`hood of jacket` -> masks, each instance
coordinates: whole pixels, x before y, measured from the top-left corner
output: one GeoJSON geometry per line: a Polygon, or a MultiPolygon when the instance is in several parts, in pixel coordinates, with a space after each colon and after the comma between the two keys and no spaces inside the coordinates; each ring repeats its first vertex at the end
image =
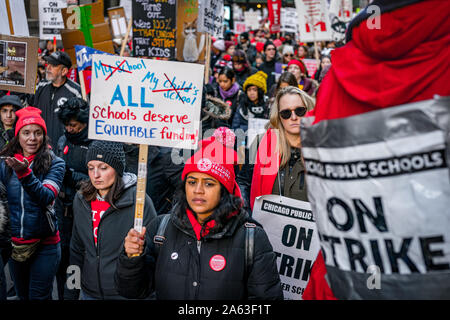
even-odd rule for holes
{"type": "MultiPolygon", "coordinates": [[[[432,0],[409,4],[391,11],[381,9],[382,14],[379,18],[377,27],[377,18],[370,18],[353,25],[349,32],[351,39],[345,46],[332,51],[332,65],[321,86],[326,86],[329,78],[333,77],[338,86],[355,100],[372,108],[380,108],[432,98],[433,94],[426,91],[433,84],[435,94],[443,94],[448,91],[446,80],[450,78],[450,52],[448,48],[450,44],[450,20],[447,15],[450,10],[450,1],[432,0]],[[436,83],[441,83],[440,87],[436,88],[436,83]]],[[[378,1],[382,7],[388,1],[378,1]]]]}
{"type": "Polygon", "coordinates": [[[136,191],[137,177],[134,173],[124,172],[123,177],[122,175],[122,180],[124,184],[124,189],[119,199],[116,201],[115,206],[119,209],[125,207],[127,207],[135,203],[136,191]]]}
{"type": "Polygon", "coordinates": [[[222,100],[209,95],[207,95],[206,98],[204,107],[202,109],[205,115],[203,119],[203,120],[207,119],[208,116],[212,118],[223,120],[228,120],[231,116],[231,107],[226,103],[222,100]]]}

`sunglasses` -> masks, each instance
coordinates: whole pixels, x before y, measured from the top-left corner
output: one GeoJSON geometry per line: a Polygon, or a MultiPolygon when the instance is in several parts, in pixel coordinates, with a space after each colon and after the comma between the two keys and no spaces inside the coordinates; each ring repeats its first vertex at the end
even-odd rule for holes
{"type": "Polygon", "coordinates": [[[288,56],[293,57],[295,55],[291,54],[285,54],[283,55],[287,57],[288,56]]]}
{"type": "Polygon", "coordinates": [[[270,47],[265,50],[267,51],[274,51],[277,49],[275,48],[270,47]]]}
{"type": "Polygon", "coordinates": [[[292,114],[292,111],[294,112],[296,116],[301,117],[305,115],[307,111],[308,110],[304,107],[297,107],[297,108],[293,110],[290,110],[286,109],[279,112],[280,117],[286,120],[290,118],[292,114]]]}

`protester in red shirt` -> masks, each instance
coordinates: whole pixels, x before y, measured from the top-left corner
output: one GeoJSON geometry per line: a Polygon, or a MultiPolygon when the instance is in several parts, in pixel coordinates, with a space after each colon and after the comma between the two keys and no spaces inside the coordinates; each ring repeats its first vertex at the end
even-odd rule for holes
{"type": "MultiPolygon", "coordinates": [[[[136,175],[124,172],[125,164],[125,154],[121,143],[105,141],[95,141],[90,144],[86,157],[89,179],[84,183],[75,197],[73,205],[74,217],[74,224],[71,242],[70,264],[81,267],[81,299],[88,300],[113,299],[124,299],[118,295],[114,285],[113,276],[115,272],[117,260],[124,238],[129,230],[134,224],[134,220],[136,200],[136,175]]],[[[154,207],[150,198],[147,194],[145,198],[143,221],[143,225],[147,226],[156,215],[154,207]]]]}

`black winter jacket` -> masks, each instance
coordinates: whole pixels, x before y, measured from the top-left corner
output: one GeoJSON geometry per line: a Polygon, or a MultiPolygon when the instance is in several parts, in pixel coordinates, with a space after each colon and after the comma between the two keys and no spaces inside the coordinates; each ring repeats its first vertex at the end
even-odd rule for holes
{"type": "Polygon", "coordinates": [[[157,300],[225,300],[264,299],[282,299],[283,295],[276,263],[276,257],[266,234],[261,227],[256,227],[254,242],[254,258],[252,267],[247,274],[245,267],[245,228],[244,224],[248,218],[244,211],[231,218],[222,229],[214,233],[209,233],[198,242],[186,214],[175,214],[177,206],[171,212],[171,217],[164,234],[166,238],[157,255],[153,239],[163,216],[160,216],[151,223],[146,236],[146,246],[143,256],[128,258],[123,249],[119,259],[115,278],[118,291],[122,295],[129,298],[146,298],[154,286],[157,300]],[[225,267],[220,271],[214,271],[211,266],[211,259],[220,254],[225,260],[225,267]]]}
{"type": "Polygon", "coordinates": [[[63,124],[59,120],[55,111],[58,108],[71,97],[76,97],[81,98],[81,86],[69,79],[60,87],[54,87],[51,82],[41,81],[36,88],[36,92],[33,101],[33,106],[43,110],[41,115],[47,125],[47,134],[50,138],[51,145],[56,149],[56,146],[59,138],[64,132],[63,124]]]}
{"type": "MultiPolygon", "coordinates": [[[[90,203],[86,202],[80,192],[77,193],[74,200],[74,222],[73,231],[70,248],[70,264],[79,266],[81,270],[81,289],[89,296],[99,299],[123,299],[117,292],[114,285],[114,274],[116,270],[117,260],[125,238],[128,232],[134,224],[136,186],[137,179],[134,174],[124,173],[123,179],[125,184],[125,189],[122,195],[114,205],[119,209],[116,209],[111,206],[103,215],[98,226],[97,235],[97,247],[94,242],[91,207],[90,203]]],[[[146,196],[144,208],[144,217],[143,226],[147,227],[152,219],[156,216],[154,207],[150,197],[146,196]]]]}

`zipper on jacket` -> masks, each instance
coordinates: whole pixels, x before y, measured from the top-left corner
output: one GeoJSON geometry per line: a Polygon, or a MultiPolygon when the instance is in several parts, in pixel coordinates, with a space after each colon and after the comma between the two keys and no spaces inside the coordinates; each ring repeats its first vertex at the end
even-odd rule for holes
{"type": "Polygon", "coordinates": [[[23,229],[24,211],[24,205],[23,200],[24,202],[24,195],[23,188],[21,185],[20,189],[21,195],[20,194],[20,199],[22,210],[20,221],[21,221],[20,236],[22,238],[24,238],[23,233],[23,229]]]}
{"type": "Polygon", "coordinates": [[[197,278],[196,283],[197,281],[197,285],[195,288],[195,300],[198,300],[199,288],[200,285],[202,285],[201,280],[201,254],[200,256],[202,242],[201,240],[197,240],[198,261],[198,271],[197,278]]]}

